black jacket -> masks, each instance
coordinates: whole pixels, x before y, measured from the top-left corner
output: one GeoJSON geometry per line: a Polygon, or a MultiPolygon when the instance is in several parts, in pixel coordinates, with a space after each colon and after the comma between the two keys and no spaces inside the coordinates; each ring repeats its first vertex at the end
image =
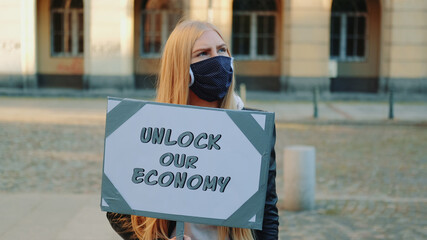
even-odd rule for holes
{"type": "MultiPolygon", "coordinates": [[[[262,230],[254,230],[255,239],[260,240],[274,240],[278,239],[278,231],[279,219],[278,210],[276,206],[278,200],[276,192],[276,185],[275,181],[276,175],[276,167],[275,152],[274,147],[276,135],[275,129],[274,128],[273,137],[273,146],[271,150],[271,154],[269,166],[268,181],[267,191],[264,212],[263,225],[262,230]]],[[[128,240],[136,240],[138,239],[132,229],[130,222],[130,215],[120,214],[107,212],[107,217],[112,227],[123,239],[128,240]]],[[[175,228],[176,222],[170,221],[168,227],[168,231],[169,237],[175,228]]]]}

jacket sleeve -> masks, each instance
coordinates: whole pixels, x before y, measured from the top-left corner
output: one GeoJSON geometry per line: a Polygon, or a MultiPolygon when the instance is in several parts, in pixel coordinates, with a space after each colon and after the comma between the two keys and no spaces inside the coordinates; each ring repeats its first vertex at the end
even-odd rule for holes
{"type": "Polygon", "coordinates": [[[130,215],[122,214],[117,213],[107,212],[106,216],[112,227],[114,231],[115,231],[125,240],[138,240],[138,238],[133,230],[131,222],[131,217],[130,215]]]}
{"type": "Polygon", "coordinates": [[[276,165],[274,145],[275,143],[276,131],[274,127],[273,138],[273,143],[270,160],[269,166],[268,181],[266,198],[264,211],[263,224],[262,230],[256,230],[255,233],[256,239],[261,240],[267,240],[278,239],[278,233],[279,219],[278,210],[276,205],[278,200],[276,192],[276,185],[275,181],[276,175],[276,165]]]}

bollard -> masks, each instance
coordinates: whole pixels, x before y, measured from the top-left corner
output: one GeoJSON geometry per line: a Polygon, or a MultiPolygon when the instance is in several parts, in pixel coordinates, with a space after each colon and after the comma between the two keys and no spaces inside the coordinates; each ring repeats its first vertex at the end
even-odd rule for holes
{"type": "Polygon", "coordinates": [[[394,119],[394,101],[393,90],[391,87],[390,91],[389,100],[389,114],[388,118],[390,119],[394,119]]]}
{"type": "Polygon", "coordinates": [[[315,119],[318,119],[318,101],[319,91],[317,87],[316,86],[313,90],[313,105],[314,107],[313,112],[314,110],[313,114],[313,118],[315,119]]]}
{"type": "Polygon", "coordinates": [[[284,149],[284,169],[283,173],[284,177],[284,210],[295,211],[310,210],[314,209],[315,205],[315,148],[311,146],[289,146],[284,149]]]}

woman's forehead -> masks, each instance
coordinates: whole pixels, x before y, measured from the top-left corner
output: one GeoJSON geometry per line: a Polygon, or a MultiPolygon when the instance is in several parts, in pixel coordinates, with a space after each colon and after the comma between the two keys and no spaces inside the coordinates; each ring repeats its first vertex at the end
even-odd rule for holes
{"type": "Polygon", "coordinates": [[[197,39],[194,45],[193,49],[200,48],[204,48],[221,45],[225,43],[218,33],[214,30],[207,30],[197,39]]]}

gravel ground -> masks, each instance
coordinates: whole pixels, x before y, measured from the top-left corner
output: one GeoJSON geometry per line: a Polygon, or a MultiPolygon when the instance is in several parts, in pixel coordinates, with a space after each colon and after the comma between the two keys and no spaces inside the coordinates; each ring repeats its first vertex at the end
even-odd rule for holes
{"type": "Polygon", "coordinates": [[[353,195],[376,197],[409,198],[427,198],[427,126],[371,125],[311,125],[278,123],[278,137],[276,148],[278,153],[279,177],[282,170],[283,147],[278,146],[297,145],[301,144],[315,146],[317,155],[316,168],[317,192],[322,195],[344,196],[353,195]]]}
{"type": "MultiPolygon", "coordinates": [[[[357,122],[346,124],[329,124],[325,122],[314,123],[278,122],[276,147],[278,168],[277,189],[279,195],[283,200],[282,165],[283,147],[290,145],[311,145],[316,147],[317,154],[316,167],[316,210],[298,213],[281,211],[281,239],[427,239],[427,126],[422,124],[405,125],[393,124],[361,124],[357,122]]],[[[32,99],[2,98],[0,103],[0,192],[99,193],[101,181],[105,112],[105,101],[100,99],[32,99]]]]}
{"type": "MultiPolygon", "coordinates": [[[[426,126],[349,126],[292,124],[280,123],[277,130],[278,137],[276,145],[278,169],[278,183],[281,184],[283,146],[300,144],[316,146],[317,154],[317,193],[323,195],[360,195],[365,196],[427,198],[427,150],[425,146],[427,139],[426,126]]],[[[4,184],[0,185],[0,191],[54,191],[78,193],[99,191],[103,151],[104,124],[95,125],[87,124],[41,124],[0,122],[0,131],[1,137],[0,154],[1,167],[0,172],[0,179],[4,184]],[[21,184],[25,182],[30,184],[21,184]]],[[[278,193],[282,188],[278,184],[278,193]]]]}
{"type": "Polygon", "coordinates": [[[92,193],[100,191],[103,151],[103,142],[105,119],[105,107],[104,100],[70,99],[32,99],[2,98],[0,106],[0,183],[0,191],[13,192],[47,192],[80,193],[92,193]]]}

